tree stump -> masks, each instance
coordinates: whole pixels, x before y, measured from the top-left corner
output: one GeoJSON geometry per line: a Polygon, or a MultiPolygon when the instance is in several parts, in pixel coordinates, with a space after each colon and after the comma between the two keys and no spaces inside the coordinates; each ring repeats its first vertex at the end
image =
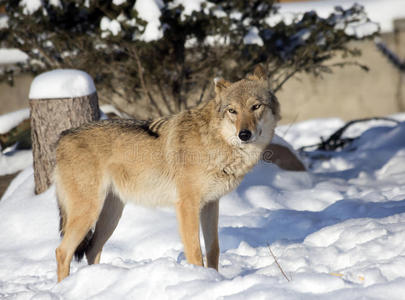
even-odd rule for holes
{"type": "Polygon", "coordinates": [[[38,194],[43,192],[48,189],[52,182],[52,175],[55,164],[55,150],[60,133],[67,129],[77,127],[92,121],[98,120],[100,116],[97,94],[92,79],[87,73],[76,70],[56,70],[41,74],[34,79],[31,85],[29,97],[31,126],[31,134],[33,154],[35,186],[35,193],[38,194]]]}

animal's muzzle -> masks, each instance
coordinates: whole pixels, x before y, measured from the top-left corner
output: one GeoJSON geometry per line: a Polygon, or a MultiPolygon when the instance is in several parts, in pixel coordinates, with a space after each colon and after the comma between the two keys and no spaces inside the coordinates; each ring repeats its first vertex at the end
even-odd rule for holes
{"type": "Polygon", "coordinates": [[[245,142],[249,140],[252,136],[252,135],[251,131],[247,130],[248,129],[244,129],[240,131],[238,135],[239,139],[245,142]]]}

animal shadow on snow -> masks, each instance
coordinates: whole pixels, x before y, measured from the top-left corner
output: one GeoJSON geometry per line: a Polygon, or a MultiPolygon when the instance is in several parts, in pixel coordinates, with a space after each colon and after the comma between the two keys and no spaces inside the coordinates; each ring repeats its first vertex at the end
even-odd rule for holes
{"type": "Polygon", "coordinates": [[[338,151],[334,152],[330,151],[314,151],[311,153],[307,153],[309,157],[320,157],[325,156],[331,158],[341,158],[349,162],[353,166],[343,171],[338,171],[318,174],[328,178],[340,178],[348,180],[350,179],[357,178],[362,171],[370,175],[374,174],[375,171],[379,170],[400,150],[405,149],[405,122],[402,122],[395,126],[379,126],[373,127],[363,132],[359,138],[354,140],[351,145],[347,146],[343,151],[338,151]]]}
{"type": "MultiPolygon", "coordinates": [[[[254,247],[265,246],[276,241],[282,242],[287,244],[301,242],[309,235],[325,227],[337,224],[350,219],[363,218],[382,218],[405,212],[405,200],[382,202],[367,202],[361,199],[350,199],[346,198],[333,203],[321,211],[309,211],[286,209],[273,210],[262,208],[261,216],[256,227],[220,227],[221,251],[237,247],[243,241],[254,247]]],[[[349,180],[358,177],[361,172],[365,172],[371,176],[380,169],[399,151],[405,148],[405,121],[394,127],[375,127],[367,130],[352,145],[348,150],[336,153],[334,157],[339,156],[349,160],[354,166],[348,170],[325,173],[313,173],[313,178],[317,183],[330,180],[349,180]]],[[[275,177],[274,172],[268,172],[265,177],[255,178],[257,186],[261,184],[270,186],[275,177]]],[[[245,189],[243,181],[239,188],[245,189]]]]}
{"type": "Polygon", "coordinates": [[[254,247],[265,246],[276,241],[282,242],[286,244],[302,242],[307,236],[325,227],[340,223],[350,219],[363,218],[382,218],[405,212],[405,200],[384,202],[370,202],[368,203],[358,199],[344,199],[336,202],[321,211],[316,212],[308,211],[300,211],[284,209],[276,210],[265,210],[260,227],[222,227],[220,230],[220,235],[221,247],[223,251],[233,248],[237,248],[239,244],[243,241],[254,247]]]}

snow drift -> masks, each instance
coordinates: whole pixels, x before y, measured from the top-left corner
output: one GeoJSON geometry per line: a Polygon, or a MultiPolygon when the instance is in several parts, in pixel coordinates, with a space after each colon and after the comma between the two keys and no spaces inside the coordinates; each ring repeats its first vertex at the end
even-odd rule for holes
{"type": "MultiPolygon", "coordinates": [[[[38,196],[33,194],[34,184],[32,166],[25,169],[12,183],[0,202],[0,298],[23,299],[270,299],[401,299],[405,292],[405,141],[405,121],[396,126],[383,123],[360,125],[355,131],[363,134],[348,150],[334,153],[330,158],[307,158],[312,171],[303,173],[282,171],[273,165],[261,163],[249,174],[237,189],[223,198],[220,204],[220,241],[221,251],[219,273],[213,270],[190,265],[186,263],[178,232],[174,209],[168,208],[152,209],[128,204],[117,229],[105,246],[100,265],[87,266],[84,262],[72,264],[71,277],[56,285],[56,265],[53,253],[59,242],[58,227],[59,217],[53,188],[38,196]],[[291,282],[287,280],[282,275],[268,249],[268,243],[291,282]]],[[[328,135],[341,126],[342,121],[334,119],[320,119],[300,123],[290,127],[281,125],[277,132],[296,147],[316,141],[328,135]]],[[[405,120],[404,113],[396,119],[405,120]]]]}

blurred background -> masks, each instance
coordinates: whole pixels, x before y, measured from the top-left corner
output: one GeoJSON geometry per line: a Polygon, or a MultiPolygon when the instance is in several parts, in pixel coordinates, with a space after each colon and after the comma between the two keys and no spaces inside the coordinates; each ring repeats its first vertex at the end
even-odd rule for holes
{"type": "Polygon", "coordinates": [[[0,115],[27,107],[29,87],[34,76],[45,71],[58,68],[72,68],[84,70],[94,78],[101,104],[113,104],[123,115],[144,119],[175,112],[212,96],[212,77],[221,76],[236,79],[248,73],[256,63],[262,63],[267,67],[272,85],[281,104],[282,124],[315,118],[338,117],[347,120],[373,116],[383,116],[403,111],[405,107],[404,63],[405,53],[405,6],[402,0],[326,0],[312,1],[286,0],[275,3],[271,1],[89,1],[25,1],[0,2],[0,67],[1,71],[0,92],[0,115]]]}

